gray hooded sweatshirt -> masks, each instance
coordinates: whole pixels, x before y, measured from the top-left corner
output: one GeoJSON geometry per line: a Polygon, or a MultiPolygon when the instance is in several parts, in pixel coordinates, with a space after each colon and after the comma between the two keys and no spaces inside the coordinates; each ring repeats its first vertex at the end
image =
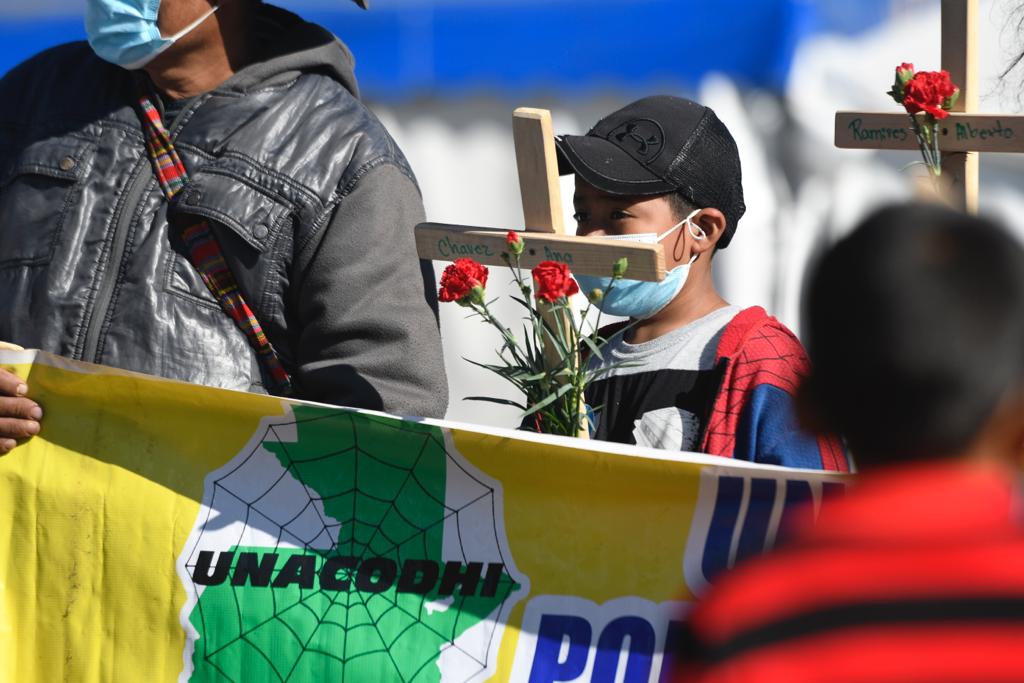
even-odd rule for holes
{"type": "Polygon", "coordinates": [[[447,402],[432,270],[417,259],[412,228],[423,219],[422,202],[411,169],[386,130],[358,99],[351,54],[331,33],[282,10],[262,4],[252,26],[263,54],[213,91],[180,103],[161,102],[143,72],[129,72],[99,60],[84,42],[68,44],[43,52],[4,75],[0,88],[0,339],[82,360],[218,387],[260,390],[263,373],[243,334],[220,308],[184,254],[180,228],[196,216],[207,218],[246,298],[293,377],[297,397],[411,415],[443,417],[447,402]],[[189,185],[168,203],[160,191],[145,150],[136,104],[141,91],[168,108],[167,124],[189,174],[189,185]]]}

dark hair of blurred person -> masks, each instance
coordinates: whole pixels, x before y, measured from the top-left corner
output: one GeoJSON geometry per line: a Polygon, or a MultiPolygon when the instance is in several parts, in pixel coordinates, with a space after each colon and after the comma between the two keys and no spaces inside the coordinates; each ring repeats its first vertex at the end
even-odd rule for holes
{"type": "Polygon", "coordinates": [[[984,218],[970,217],[934,206],[896,206],[877,212],[823,258],[811,281],[805,299],[805,336],[813,364],[813,375],[803,387],[802,408],[817,429],[827,425],[845,436],[860,468],[896,462],[961,456],[982,431],[996,411],[1024,383],[1024,261],[1017,241],[984,218]]]}
{"type": "Polygon", "coordinates": [[[813,372],[801,394],[802,409],[818,429],[836,428],[845,435],[862,472],[845,496],[824,502],[817,524],[794,527],[781,548],[722,577],[691,615],[689,636],[677,656],[679,680],[714,681],[1007,681],[1024,679],[1024,532],[1018,475],[1024,454],[1024,248],[994,223],[934,206],[900,205],[877,211],[823,257],[809,280],[805,328],[813,372]]]}

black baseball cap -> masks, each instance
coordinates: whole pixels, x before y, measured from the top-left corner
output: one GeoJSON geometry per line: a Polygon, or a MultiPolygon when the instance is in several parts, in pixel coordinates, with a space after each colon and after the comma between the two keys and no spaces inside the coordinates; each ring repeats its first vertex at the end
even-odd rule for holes
{"type": "Polygon", "coordinates": [[[723,249],[728,245],[745,210],[741,180],[741,168],[737,147],[729,131],[710,108],[687,99],[673,96],[653,96],[638,100],[603,118],[584,136],[555,136],[560,175],[574,173],[598,190],[613,195],[642,196],[677,192],[698,208],[718,208],[726,216],[726,229],[716,246],[723,249]]]}

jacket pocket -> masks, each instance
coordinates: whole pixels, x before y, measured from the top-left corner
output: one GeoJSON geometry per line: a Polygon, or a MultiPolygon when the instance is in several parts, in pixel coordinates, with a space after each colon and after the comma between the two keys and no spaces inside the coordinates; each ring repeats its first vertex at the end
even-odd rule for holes
{"type": "Polygon", "coordinates": [[[32,143],[11,157],[4,168],[0,168],[0,269],[15,266],[44,264],[50,261],[63,228],[64,218],[75,197],[79,182],[83,178],[95,146],[79,139],[53,138],[32,143]]]}
{"type": "MultiPolygon", "coordinates": [[[[201,169],[191,175],[188,185],[176,196],[168,208],[168,217],[172,225],[180,229],[199,219],[205,219],[209,222],[229,265],[251,307],[258,307],[263,288],[260,284],[266,267],[266,254],[270,251],[292,211],[291,206],[246,182],[227,174],[201,169]]],[[[169,292],[191,298],[205,305],[219,306],[188,258],[184,245],[177,240],[178,244],[169,262],[166,284],[169,292]]]]}

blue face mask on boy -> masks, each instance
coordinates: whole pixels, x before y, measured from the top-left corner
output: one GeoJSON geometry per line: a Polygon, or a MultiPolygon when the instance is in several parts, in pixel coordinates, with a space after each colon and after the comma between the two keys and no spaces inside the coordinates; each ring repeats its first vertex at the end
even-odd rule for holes
{"type": "MultiPolygon", "coordinates": [[[[690,267],[696,259],[695,254],[688,263],[680,265],[668,272],[661,282],[651,282],[623,279],[613,281],[612,277],[602,277],[583,275],[574,275],[583,293],[598,289],[606,294],[595,304],[602,312],[613,315],[638,319],[648,318],[656,314],[672,301],[681,290],[687,280],[690,267]]],[[[663,233],[643,233],[600,237],[604,239],[635,241],[645,243],[658,243],[686,224],[693,238],[699,240],[705,239],[704,232],[690,221],[700,208],[691,213],[682,221],[663,233]]]]}
{"type": "Polygon", "coordinates": [[[89,44],[100,58],[129,70],[141,68],[217,11],[219,4],[173,35],[165,38],[161,35],[157,22],[161,0],[86,0],[85,26],[89,44]]]}

